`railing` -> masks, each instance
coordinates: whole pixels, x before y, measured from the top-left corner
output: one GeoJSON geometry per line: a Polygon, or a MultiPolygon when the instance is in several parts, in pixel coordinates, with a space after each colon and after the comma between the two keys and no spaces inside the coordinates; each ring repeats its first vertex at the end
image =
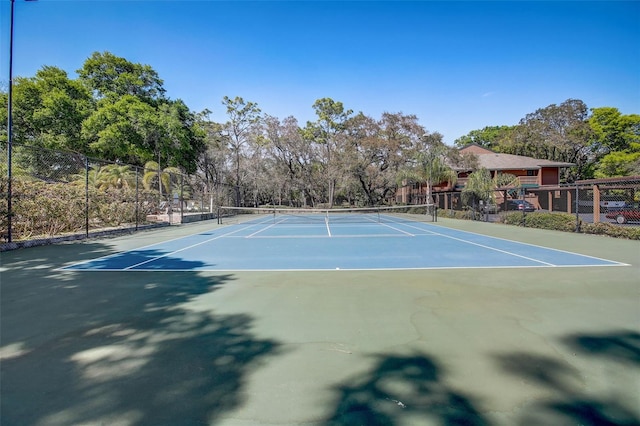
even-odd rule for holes
{"type": "MultiPolygon", "coordinates": [[[[518,176],[517,179],[517,184],[514,186],[527,186],[538,185],[538,176],[518,176]]],[[[456,182],[456,188],[463,188],[466,184],[469,178],[459,178],[456,182]]]]}
{"type": "Polygon", "coordinates": [[[518,176],[517,179],[520,185],[525,185],[529,186],[534,185],[538,185],[538,177],[536,176],[518,176]]]}

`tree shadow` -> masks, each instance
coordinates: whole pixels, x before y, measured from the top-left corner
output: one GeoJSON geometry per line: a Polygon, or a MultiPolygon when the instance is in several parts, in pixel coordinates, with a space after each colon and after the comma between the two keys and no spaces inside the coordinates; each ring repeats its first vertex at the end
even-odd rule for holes
{"type": "Polygon", "coordinates": [[[241,406],[244,402],[247,377],[266,357],[278,354],[280,345],[276,341],[258,338],[252,334],[253,318],[246,314],[217,314],[213,308],[194,310],[184,305],[195,297],[215,291],[234,279],[232,275],[188,272],[108,272],[58,271],[66,259],[89,259],[110,254],[111,249],[99,243],[56,246],[56,250],[35,248],[3,257],[1,313],[2,389],[0,396],[0,420],[3,425],[68,424],[194,425],[215,423],[222,415],[241,406]]]}
{"type": "Polygon", "coordinates": [[[596,335],[570,335],[563,339],[564,343],[576,351],[580,351],[593,356],[597,356],[610,359],[618,362],[630,364],[632,366],[640,367],[640,333],[631,331],[622,330],[606,334],[596,335]]]}
{"type": "Polygon", "coordinates": [[[157,249],[145,248],[147,249],[132,250],[120,253],[116,253],[105,257],[90,260],[89,262],[82,262],[67,266],[62,269],[67,270],[123,270],[131,267],[135,265],[144,265],[146,269],[171,270],[171,269],[190,270],[204,266],[214,266],[212,265],[206,265],[199,261],[191,261],[179,258],[168,256],[169,252],[157,249]],[[152,264],[149,262],[156,261],[152,264]]]}
{"type": "Polygon", "coordinates": [[[412,356],[379,355],[373,369],[369,372],[350,380],[350,384],[341,386],[337,389],[340,395],[335,411],[328,424],[339,425],[392,425],[404,422],[423,424],[428,418],[445,425],[470,425],[479,426],[488,424],[474,405],[471,398],[447,386],[444,380],[445,373],[432,357],[417,354],[412,356]]]}
{"type": "MultiPolygon", "coordinates": [[[[524,381],[548,390],[554,397],[533,404],[525,410],[520,421],[522,425],[537,424],[576,424],[588,426],[600,426],[619,425],[623,426],[640,425],[640,420],[629,405],[628,401],[616,395],[595,395],[582,384],[583,377],[579,371],[563,360],[546,356],[527,353],[510,353],[496,356],[496,360],[502,369],[524,381]]],[[[613,331],[601,335],[578,334],[565,337],[561,341],[578,356],[595,357],[614,363],[624,363],[636,368],[640,365],[638,361],[640,337],[636,332],[613,331]]],[[[632,401],[634,396],[628,395],[632,401]]],[[[636,377],[638,372],[632,372],[636,377]]]]}

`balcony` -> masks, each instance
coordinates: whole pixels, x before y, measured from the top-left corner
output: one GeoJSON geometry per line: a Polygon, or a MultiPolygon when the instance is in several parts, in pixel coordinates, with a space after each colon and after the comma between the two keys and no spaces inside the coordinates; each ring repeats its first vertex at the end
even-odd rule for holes
{"type": "MultiPolygon", "coordinates": [[[[516,178],[518,182],[515,186],[520,187],[526,187],[530,188],[539,186],[538,180],[538,176],[520,176],[516,178]]],[[[456,183],[455,188],[459,190],[465,187],[468,180],[468,178],[459,178],[456,183]]]]}
{"type": "Polygon", "coordinates": [[[517,178],[521,187],[538,187],[539,185],[537,176],[520,176],[517,178]]]}

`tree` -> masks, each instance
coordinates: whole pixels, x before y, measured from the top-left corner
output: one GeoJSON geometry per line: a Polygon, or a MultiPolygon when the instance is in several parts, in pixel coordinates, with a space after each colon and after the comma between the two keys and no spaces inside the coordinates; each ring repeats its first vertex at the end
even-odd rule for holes
{"type": "Polygon", "coordinates": [[[102,159],[140,165],[155,158],[154,149],[159,146],[162,130],[156,111],[152,106],[131,95],[126,95],[112,103],[104,103],[87,119],[83,122],[82,135],[88,141],[89,154],[102,159]]]}
{"type": "Polygon", "coordinates": [[[413,115],[393,114],[385,112],[377,122],[361,113],[350,119],[347,124],[347,136],[349,143],[349,155],[344,155],[348,160],[344,167],[349,172],[363,196],[363,202],[370,205],[377,205],[382,204],[395,194],[397,187],[397,175],[399,171],[406,163],[405,154],[415,147],[425,129],[417,123],[417,117],[413,115]]]}
{"type": "Polygon", "coordinates": [[[480,130],[473,130],[466,135],[459,138],[454,141],[454,145],[459,148],[472,144],[476,144],[485,148],[494,150],[498,150],[501,143],[509,138],[515,126],[504,126],[487,126],[480,130]]]}
{"type": "Polygon", "coordinates": [[[172,192],[176,187],[178,183],[173,181],[181,174],[180,170],[174,167],[169,167],[161,169],[159,164],[154,161],[150,161],[145,164],[142,182],[145,189],[150,190],[157,186],[161,199],[165,193],[168,197],[172,192]]]}
{"type": "Polygon", "coordinates": [[[181,100],[172,101],[164,99],[157,108],[158,124],[161,128],[157,134],[158,138],[155,142],[154,151],[154,157],[163,160],[165,164],[183,169],[187,173],[194,173],[197,169],[197,159],[206,148],[204,140],[205,132],[203,125],[181,100]]]}
{"type": "Polygon", "coordinates": [[[209,120],[208,117],[211,111],[206,110],[196,116],[199,128],[203,130],[205,148],[199,155],[197,161],[198,174],[204,187],[204,192],[210,194],[210,203],[212,209],[214,199],[213,194],[215,190],[217,202],[220,204],[228,204],[227,200],[220,200],[218,196],[220,188],[229,172],[227,159],[228,151],[226,136],[223,131],[223,125],[209,120]]]}
{"type": "Polygon", "coordinates": [[[224,129],[227,133],[227,140],[229,149],[232,157],[233,169],[233,184],[236,188],[240,197],[237,201],[239,205],[243,205],[243,175],[247,172],[243,168],[243,160],[251,156],[249,152],[251,142],[259,133],[258,127],[261,121],[261,111],[256,103],[251,102],[247,102],[241,97],[230,98],[225,96],[222,102],[226,107],[226,112],[230,119],[224,124],[224,129]]]}
{"type": "Polygon", "coordinates": [[[608,154],[602,158],[598,164],[595,174],[596,178],[618,177],[640,175],[640,144],[636,143],[631,143],[627,151],[615,151],[608,154]]]}
{"type": "Polygon", "coordinates": [[[442,136],[438,133],[431,133],[425,134],[422,138],[423,145],[419,149],[415,151],[410,161],[410,165],[399,173],[399,179],[422,183],[426,184],[426,198],[427,204],[432,204],[434,201],[432,197],[433,186],[443,182],[455,183],[458,174],[453,170],[452,165],[461,161],[456,149],[449,147],[442,142],[442,136]]]}
{"type": "Polygon", "coordinates": [[[475,212],[478,202],[488,203],[495,200],[494,192],[496,188],[496,183],[492,177],[490,171],[485,168],[481,168],[471,173],[462,191],[461,195],[463,202],[468,205],[470,204],[475,212]]]}
{"type": "Polygon", "coordinates": [[[94,188],[103,190],[108,189],[128,189],[135,188],[136,175],[132,171],[129,165],[108,164],[110,165],[98,166],[90,169],[88,177],[83,173],[76,174],[73,184],[84,186],[88,178],[89,186],[94,188]]]}
{"type": "MultiPolygon", "coordinates": [[[[79,82],[69,79],[64,71],[58,68],[46,66],[36,72],[35,78],[17,78],[14,85],[13,98],[13,142],[51,149],[76,151],[86,153],[86,145],[81,135],[82,122],[91,114],[94,108],[94,104],[89,92],[79,82]]],[[[0,128],[4,130],[0,137],[6,139],[7,110],[3,108],[0,112],[0,128]]],[[[6,105],[7,97],[3,93],[0,97],[6,105]]]]}
{"type": "Polygon", "coordinates": [[[97,99],[110,98],[119,98],[126,95],[134,96],[149,104],[153,104],[164,97],[165,91],[163,84],[156,71],[148,65],[134,64],[123,58],[116,56],[109,52],[95,52],[84,63],[82,68],[77,71],[80,81],[93,92],[97,99]]]}
{"type": "Polygon", "coordinates": [[[103,101],[95,112],[83,122],[83,136],[88,143],[89,154],[103,159],[141,165],[148,161],[153,160],[165,165],[182,168],[189,173],[195,172],[197,158],[204,149],[204,132],[182,101],[162,101],[157,108],[131,95],[126,95],[113,102],[103,101]]]}
{"type": "Polygon", "coordinates": [[[635,114],[627,115],[622,115],[617,108],[607,107],[591,108],[592,114],[588,121],[593,133],[596,142],[606,153],[616,151],[622,151],[628,148],[630,142],[640,142],[640,115],[635,114]]]}
{"type": "Polygon", "coordinates": [[[314,101],[313,108],[318,118],[315,122],[308,122],[303,132],[304,138],[310,142],[323,146],[321,159],[327,188],[327,200],[331,208],[334,205],[336,184],[342,171],[337,164],[337,160],[339,157],[339,151],[343,148],[345,127],[349,116],[354,112],[351,110],[345,110],[343,103],[334,100],[330,98],[322,98],[314,101]]]}
{"type": "Polygon", "coordinates": [[[484,204],[486,205],[495,204],[496,200],[496,191],[500,190],[503,191],[515,189],[520,185],[518,178],[514,174],[496,172],[493,176],[490,171],[483,167],[475,170],[471,173],[461,193],[461,196],[464,203],[471,206],[475,213],[478,209],[478,204],[484,204]]]}
{"type": "Polygon", "coordinates": [[[309,203],[313,205],[320,200],[314,186],[314,182],[317,182],[314,175],[314,165],[318,163],[317,154],[309,141],[305,140],[295,118],[291,116],[281,121],[275,117],[266,115],[265,120],[265,140],[269,156],[274,159],[274,168],[280,177],[279,182],[281,186],[278,197],[280,201],[283,195],[290,205],[300,205],[305,206],[309,203]]]}
{"type": "Polygon", "coordinates": [[[107,187],[118,189],[126,189],[135,188],[135,182],[136,178],[135,173],[133,173],[129,165],[110,164],[103,167],[101,169],[103,175],[102,179],[107,187]]]}
{"type": "Polygon", "coordinates": [[[640,114],[622,115],[616,108],[604,107],[602,108],[593,108],[589,123],[594,135],[594,150],[601,154],[594,176],[602,178],[607,177],[625,176],[640,174],[640,114]]]}
{"type": "Polygon", "coordinates": [[[510,139],[499,145],[502,152],[561,162],[572,163],[576,165],[564,172],[563,179],[569,181],[588,178],[593,175],[594,157],[591,141],[593,140],[592,131],[588,123],[588,110],[583,101],[570,99],[559,105],[553,104],[526,115],[514,129],[510,139]]]}

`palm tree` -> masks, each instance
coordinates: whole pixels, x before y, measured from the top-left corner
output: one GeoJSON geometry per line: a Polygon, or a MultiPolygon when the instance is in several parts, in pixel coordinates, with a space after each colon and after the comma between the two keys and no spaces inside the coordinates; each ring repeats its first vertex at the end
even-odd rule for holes
{"type": "Polygon", "coordinates": [[[172,175],[180,175],[181,173],[179,169],[175,167],[168,167],[164,169],[161,169],[158,163],[154,161],[150,161],[145,164],[142,182],[146,190],[151,190],[153,185],[157,183],[158,190],[161,196],[164,194],[170,194],[172,189],[172,175]]]}
{"type": "MultiPolygon", "coordinates": [[[[94,167],[89,170],[88,178],[89,186],[98,189],[107,189],[112,188],[119,189],[130,188],[135,185],[135,176],[132,172],[129,165],[124,165],[110,164],[110,165],[94,167]]],[[[74,176],[73,183],[81,185],[85,184],[87,177],[85,173],[79,173],[74,176]]]]}
{"type": "Polygon", "coordinates": [[[73,178],[72,184],[80,186],[84,186],[88,182],[89,187],[100,189],[104,188],[105,182],[103,176],[102,168],[98,166],[97,168],[91,168],[88,172],[88,177],[85,171],[75,174],[71,177],[73,178]]]}
{"type": "Polygon", "coordinates": [[[488,203],[495,199],[494,192],[496,187],[496,183],[492,177],[490,172],[485,168],[481,168],[471,173],[462,191],[462,199],[467,205],[471,204],[474,211],[476,210],[477,203],[480,201],[488,203]]]}
{"type": "Polygon", "coordinates": [[[495,204],[495,193],[498,188],[514,188],[518,186],[518,181],[516,176],[509,174],[498,173],[492,178],[490,171],[485,168],[481,168],[471,173],[461,195],[464,202],[468,205],[472,205],[474,212],[476,209],[477,203],[481,201],[488,204],[495,204]]]}
{"type": "Polygon", "coordinates": [[[434,200],[432,198],[433,186],[447,181],[452,186],[457,179],[457,173],[449,166],[449,162],[447,161],[450,148],[442,143],[437,144],[431,144],[426,150],[417,152],[414,157],[411,166],[401,171],[398,176],[400,181],[412,181],[426,184],[427,190],[426,196],[427,204],[433,204],[434,200]]]}
{"type": "Polygon", "coordinates": [[[101,170],[101,178],[109,188],[126,189],[130,188],[135,185],[135,175],[132,173],[129,165],[109,164],[111,165],[104,166],[101,170]]]}

